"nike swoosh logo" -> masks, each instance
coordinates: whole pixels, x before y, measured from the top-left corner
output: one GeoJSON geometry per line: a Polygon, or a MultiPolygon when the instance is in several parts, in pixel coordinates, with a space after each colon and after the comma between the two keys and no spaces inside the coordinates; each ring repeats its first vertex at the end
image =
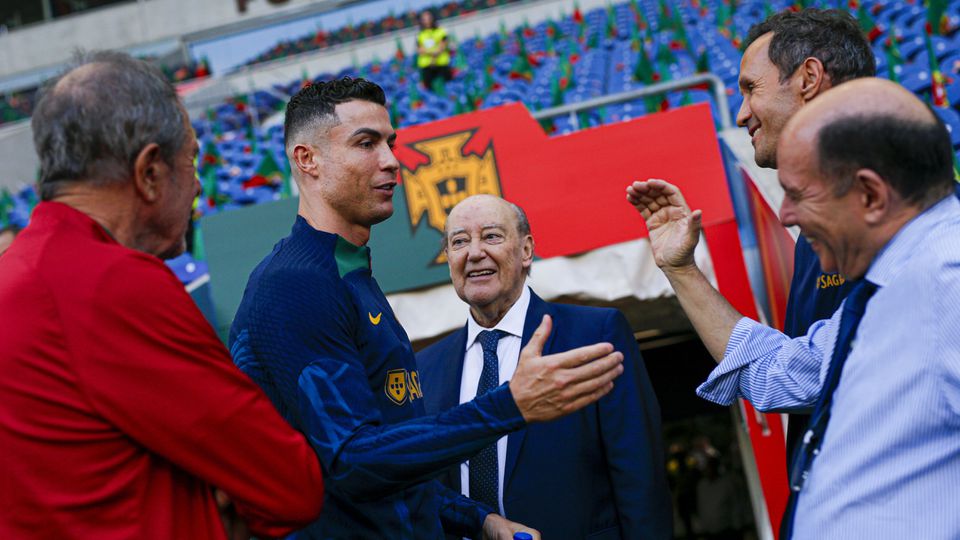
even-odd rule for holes
{"type": "Polygon", "coordinates": [[[375,317],[372,313],[368,312],[368,316],[370,321],[373,325],[377,325],[379,324],[381,320],[382,312],[378,313],[375,317]]]}

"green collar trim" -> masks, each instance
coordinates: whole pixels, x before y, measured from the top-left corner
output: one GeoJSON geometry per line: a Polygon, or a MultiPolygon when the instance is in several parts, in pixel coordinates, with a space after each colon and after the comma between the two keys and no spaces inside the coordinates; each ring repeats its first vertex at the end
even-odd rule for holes
{"type": "Polygon", "coordinates": [[[336,238],[335,257],[339,275],[342,278],[351,272],[360,269],[370,269],[370,249],[366,246],[357,246],[349,242],[338,235],[336,238]]]}

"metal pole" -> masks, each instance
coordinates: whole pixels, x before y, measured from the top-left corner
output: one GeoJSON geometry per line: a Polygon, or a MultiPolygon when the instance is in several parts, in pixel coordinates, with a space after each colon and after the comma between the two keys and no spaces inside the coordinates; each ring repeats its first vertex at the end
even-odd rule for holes
{"type": "Polygon", "coordinates": [[[533,117],[538,120],[569,114],[575,116],[577,112],[602,106],[631,101],[652,95],[656,95],[706,84],[710,88],[717,106],[721,128],[725,130],[731,128],[732,124],[729,117],[729,107],[726,95],[726,87],[720,78],[710,73],[703,73],[688,77],[647,86],[643,88],[617,94],[605,96],[584,101],[541,110],[533,113],[533,117]]]}

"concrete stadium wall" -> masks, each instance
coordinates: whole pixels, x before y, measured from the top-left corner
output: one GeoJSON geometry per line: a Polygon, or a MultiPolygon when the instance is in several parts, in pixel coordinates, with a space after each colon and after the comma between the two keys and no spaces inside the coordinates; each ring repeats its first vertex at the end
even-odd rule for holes
{"type": "Polygon", "coordinates": [[[17,189],[34,181],[39,163],[33,144],[31,127],[29,121],[26,121],[7,126],[3,126],[0,130],[0,163],[4,164],[0,175],[0,187],[6,187],[10,189],[17,189]]]}
{"type": "Polygon", "coordinates": [[[140,0],[135,2],[94,10],[19,29],[0,35],[0,78],[61,63],[68,60],[75,49],[121,49],[163,40],[178,39],[181,35],[220,25],[229,24],[298,9],[307,4],[327,4],[331,0],[292,0],[280,7],[274,6],[263,0],[250,1],[246,13],[238,13],[236,0],[140,0]]]}

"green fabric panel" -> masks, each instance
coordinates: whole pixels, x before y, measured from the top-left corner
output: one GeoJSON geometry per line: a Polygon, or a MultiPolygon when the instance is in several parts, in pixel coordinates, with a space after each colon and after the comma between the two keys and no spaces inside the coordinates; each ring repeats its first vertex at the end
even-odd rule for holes
{"type": "Polygon", "coordinates": [[[369,263],[370,259],[369,255],[370,249],[365,246],[357,246],[337,235],[337,244],[335,250],[335,259],[337,263],[338,271],[341,278],[350,272],[362,268],[369,268],[369,263]]]}
{"type": "Polygon", "coordinates": [[[232,322],[237,310],[250,274],[257,264],[268,254],[279,240],[289,234],[297,212],[298,199],[284,199],[278,201],[231,210],[202,218],[200,223],[210,276],[210,291],[217,323],[216,329],[222,340],[226,342],[232,322]]]}

